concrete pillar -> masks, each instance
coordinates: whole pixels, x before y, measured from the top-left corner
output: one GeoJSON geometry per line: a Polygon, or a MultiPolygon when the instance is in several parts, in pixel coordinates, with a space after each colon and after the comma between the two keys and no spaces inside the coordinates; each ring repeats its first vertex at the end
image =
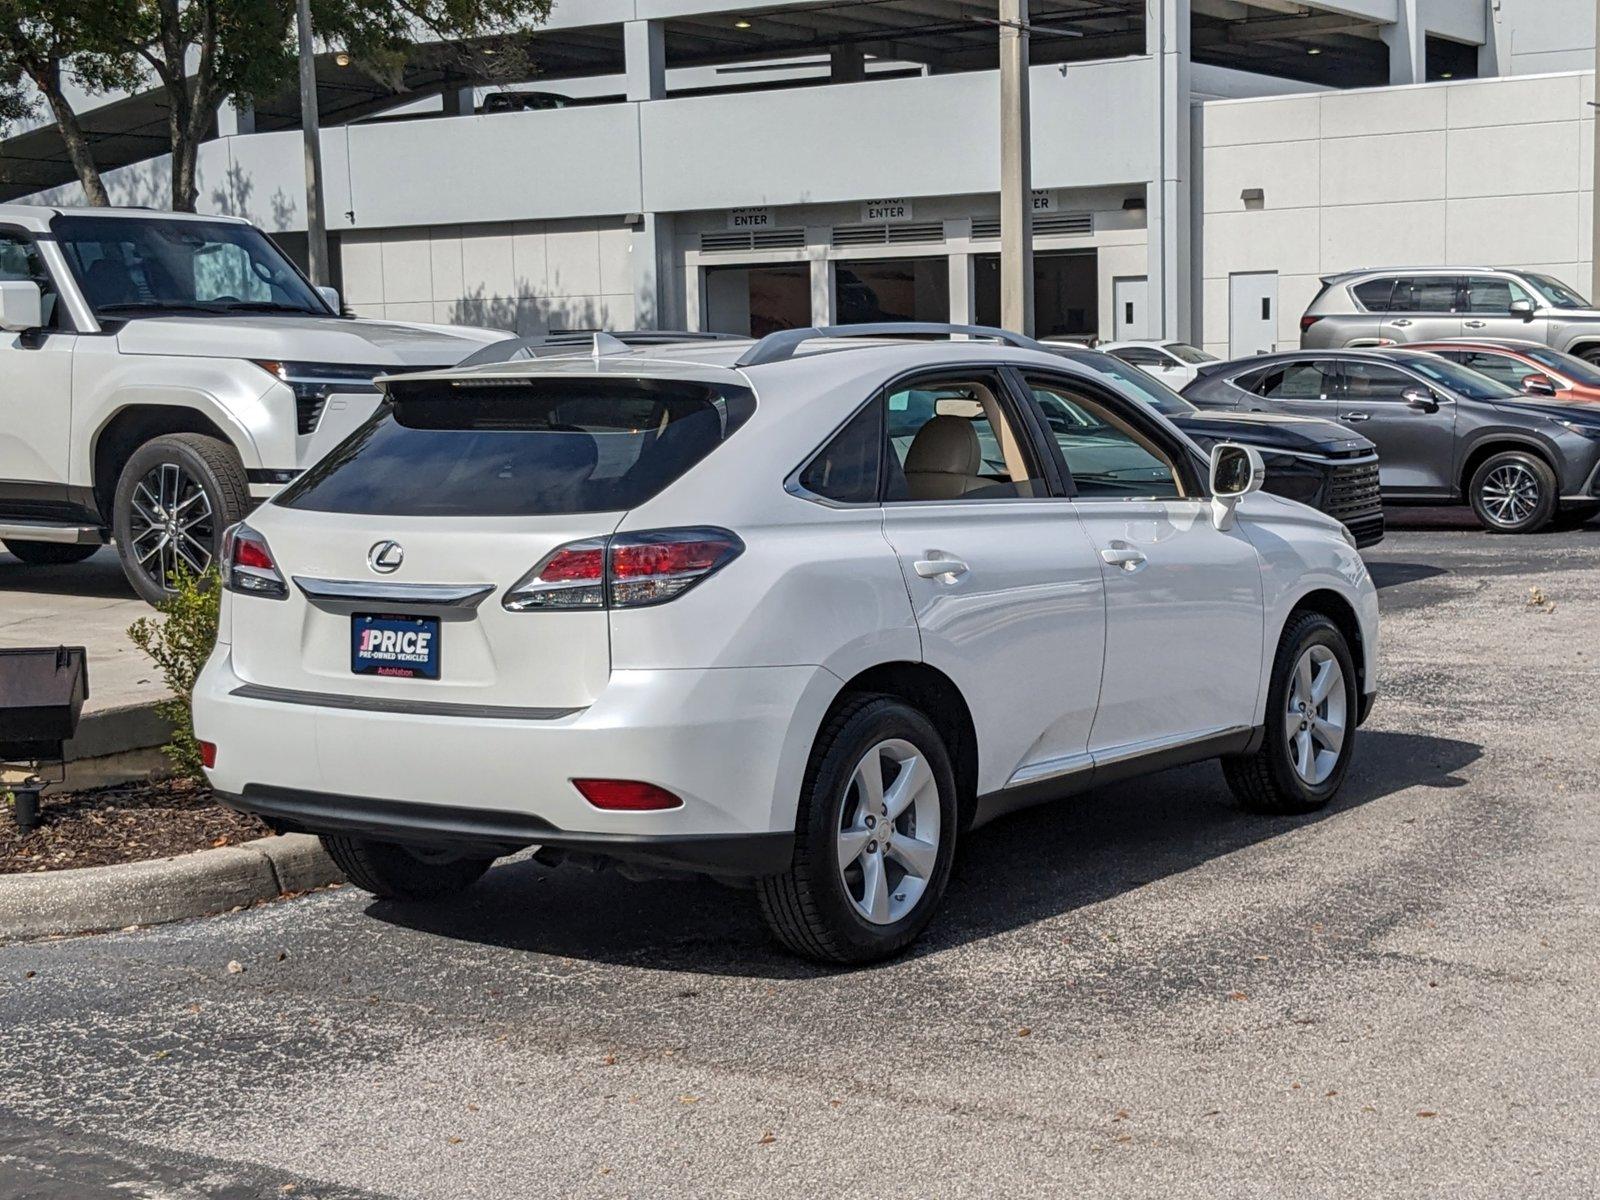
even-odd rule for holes
{"type": "Polygon", "coordinates": [[[1030,337],[1034,334],[1031,145],[1029,74],[1028,0],[999,0],[999,42],[1001,123],[1000,140],[1001,174],[1001,326],[1030,337]]]}
{"type": "Polygon", "coordinates": [[[661,99],[666,95],[664,37],[664,22],[639,20],[624,23],[624,43],[626,82],[626,98],[630,101],[645,101],[661,99]]]}
{"type": "Polygon", "coordinates": [[[217,110],[217,133],[219,137],[251,134],[256,131],[255,110],[249,101],[224,101],[217,110]]]}
{"type": "Polygon", "coordinates": [[[836,83],[858,82],[865,79],[865,54],[856,44],[830,47],[830,81],[836,83]]]}
{"type": "Polygon", "coordinates": [[[1190,84],[1190,0],[1152,0],[1154,11],[1147,28],[1147,47],[1156,77],[1158,162],[1153,178],[1147,185],[1147,260],[1149,332],[1152,337],[1184,338],[1189,335],[1191,303],[1189,259],[1190,239],[1190,175],[1192,126],[1190,84]]]}
{"type": "Polygon", "coordinates": [[[950,306],[948,320],[954,324],[972,324],[975,320],[975,273],[970,243],[971,233],[970,217],[944,221],[944,233],[948,255],[949,300],[950,306]]]}
{"type": "Polygon", "coordinates": [[[1381,36],[1389,51],[1391,85],[1426,82],[1426,53],[1425,30],[1418,12],[1418,0],[1396,0],[1396,22],[1382,28],[1381,36]]]}
{"type": "Polygon", "coordinates": [[[831,229],[824,227],[806,229],[811,290],[812,324],[819,327],[835,324],[837,319],[837,310],[834,280],[834,266],[828,257],[828,248],[831,243],[831,229]]]}
{"type": "Polygon", "coordinates": [[[635,307],[635,329],[661,329],[684,328],[686,319],[675,291],[677,272],[674,257],[676,252],[674,222],[671,214],[643,214],[642,222],[632,233],[630,251],[635,307]]]}

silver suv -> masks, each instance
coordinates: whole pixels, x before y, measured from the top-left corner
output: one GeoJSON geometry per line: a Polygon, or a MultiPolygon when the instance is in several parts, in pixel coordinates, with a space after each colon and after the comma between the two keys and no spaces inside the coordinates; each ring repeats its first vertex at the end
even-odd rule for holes
{"type": "Polygon", "coordinates": [[[1458,267],[1365,269],[1328,276],[1300,321],[1302,348],[1317,349],[1373,346],[1453,338],[1512,338],[1537,342],[1600,363],[1600,311],[1566,284],[1546,274],[1520,270],[1458,267]]]}

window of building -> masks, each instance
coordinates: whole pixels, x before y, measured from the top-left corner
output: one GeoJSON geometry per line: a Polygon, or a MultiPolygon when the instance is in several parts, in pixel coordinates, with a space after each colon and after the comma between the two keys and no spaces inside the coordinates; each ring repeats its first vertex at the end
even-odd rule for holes
{"type": "Polygon", "coordinates": [[[948,258],[894,258],[878,260],[843,260],[835,262],[836,319],[841,324],[911,321],[948,322],[950,313],[948,258]]]}
{"type": "Polygon", "coordinates": [[[781,330],[806,327],[812,323],[810,267],[803,264],[741,265],[707,267],[704,273],[704,301],[706,312],[706,328],[710,331],[760,337],[781,330]]]}
{"type": "MultiPolygon", "coordinates": [[[[1099,330],[1097,253],[1090,251],[1035,252],[1034,262],[1035,333],[1040,337],[1096,334],[1099,330]]],[[[975,319],[978,324],[998,326],[1003,324],[1001,313],[1000,260],[999,255],[978,255],[974,260],[975,319]]]]}

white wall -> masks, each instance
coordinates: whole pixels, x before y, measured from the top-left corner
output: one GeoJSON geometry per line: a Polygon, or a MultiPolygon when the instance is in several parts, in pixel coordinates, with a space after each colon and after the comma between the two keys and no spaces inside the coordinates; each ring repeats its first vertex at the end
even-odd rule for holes
{"type": "Polygon", "coordinates": [[[631,259],[632,233],[625,227],[577,221],[526,222],[396,229],[342,235],[339,243],[345,302],[360,315],[398,320],[479,325],[510,329],[529,336],[557,329],[588,328],[632,329],[641,322],[631,259]]]}
{"type": "Polygon", "coordinates": [[[1226,353],[1229,274],[1276,270],[1280,275],[1279,343],[1298,345],[1298,319],[1318,289],[1320,275],[1363,266],[1416,265],[1504,265],[1545,269],[1586,293],[1589,289],[1593,75],[1568,74],[1207,103],[1200,114],[1202,237],[1197,248],[1203,280],[1201,337],[1212,352],[1226,353]],[[1240,192],[1255,187],[1265,191],[1262,207],[1248,210],[1240,192]]]}
{"type": "Polygon", "coordinates": [[[1593,0],[1499,0],[1498,11],[1492,13],[1503,73],[1517,75],[1593,69],[1595,59],[1594,44],[1596,10],[1593,0]]]}

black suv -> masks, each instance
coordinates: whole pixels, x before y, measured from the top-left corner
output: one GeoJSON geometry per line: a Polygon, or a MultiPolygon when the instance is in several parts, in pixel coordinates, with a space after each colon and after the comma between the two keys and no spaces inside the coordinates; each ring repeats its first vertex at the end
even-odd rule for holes
{"type": "Polygon", "coordinates": [[[1183,395],[1203,409],[1318,416],[1335,419],[1366,434],[1379,447],[1382,498],[1389,503],[1438,504],[1470,502],[1482,526],[1494,532],[1530,533],[1552,523],[1578,525],[1600,512],[1600,404],[1538,402],[1482,374],[1432,354],[1398,349],[1292,351],[1203,366],[1183,395]]]}
{"type": "Polygon", "coordinates": [[[1379,490],[1379,457],[1371,440],[1327,420],[1267,415],[1260,413],[1203,411],[1144,371],[1107,353],[1048,344],[1051,351],[1086,365],[1116,381],[1166,417],[1208,453],[1215,442],[1247,443],[1259,450],[1268,469],[1264,490],[1321,510],[1344,523],[1360,548],[1381,542],[1386,528],[1379,490]]]}

